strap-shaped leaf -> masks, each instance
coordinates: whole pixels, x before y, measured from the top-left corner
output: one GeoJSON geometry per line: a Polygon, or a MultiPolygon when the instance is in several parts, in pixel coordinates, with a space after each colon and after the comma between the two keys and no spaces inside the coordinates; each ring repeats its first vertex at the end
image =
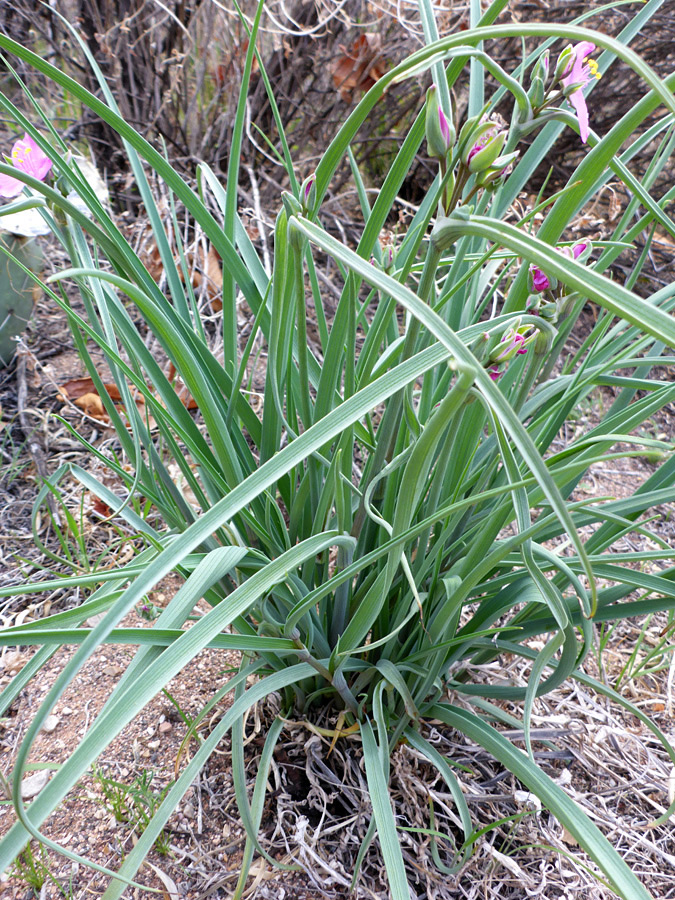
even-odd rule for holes
{"type": "Polygon", "coordinates": [[[315,244],[356,272],[368,283],[388,293],[428,329],[431,334],[449,350],[456,360],[468,369],[474,369],[477,385],[500,420],[537,481],[556,514],[564,525],[581,559],[590,582],[593,601],[595,596],[595,586],[591,567],[571,516],[557,487],[538,451],[510,404],[472,353],[452,329],[429,307],[410,290],[383,272],[379,271],[314,224],[302,218],[294,218],[290,221],[315,244]]]}

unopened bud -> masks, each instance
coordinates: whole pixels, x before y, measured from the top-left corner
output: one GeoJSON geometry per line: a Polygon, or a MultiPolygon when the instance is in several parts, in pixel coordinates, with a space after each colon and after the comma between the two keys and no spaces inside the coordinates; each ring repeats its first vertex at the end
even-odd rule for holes
{"type": "Polygon", "coordinates": [[[533,342],[533,350],[536,355],[541,356],[546,356],[550,352],[553,342],[553,335],[549,328],[538,330],[533,342]]]}
{"type": "Polygon", "coordinates": [[[486,352],[491,339],[489,332],[482,332],[469,346],[470,351],[480,363],[486,358],[486,352]]]}
{"type": "Polygon", "coordinates": [[[459,151],[462,157],[463,158],[473,144],[473,140],[470,145],[469,142],[472,139],[474,131],[480,122],[480,116],[475,116],[466,120],[460,131],[458,141],[459,151]]]}
{"type": "Polygon", "coordinates": [[[574,48],[570,43],[560,54],[557,61],[554,76],[554,81],[557,82],[561,80],[569,67],[573,64],[574,56],[574,48]]]}
{"type": "Polygon", "coordinates": [[[475,120],[469,120],[474,122],[472,128],[468,129],[469,122],[467,122],[461,132],[460,139],[462,145],[461,158],[463,163],[467,165],[470,158],[479,150],[485,147],[489,140],[496,136],[498,129],[496,124],[488,120],[480,121],[476,123],[475,120]]]}
{"type": "Polygon", "coordinates": [[[584,87],[587,82],[583,79],[582,81],[570,83],[563,86],[562,91],[563,91],[563,95],[567,98],[574,93],[584,87]]]}
{"type": "Polygon", "coordinates": [[[303,208],[301,204],[294,195],[287,191],[283,191],[281,197],[284,208],[286,212],[287,218],[289,218],[294,215],[302,214],[303,208]]]}
{"type": "Polygon", "coordinates": [[[531,80],[540,79],[545,86],[549,73],[550,52],[547,48],[540,56],[534,66],[532,72],[531,80]]]}
{"type": "Polygon", "coordinates": [[[455,141],[455,131],[454,126],[439,106],[438,97],[436,86],[431,86],[427,93],[425,124],[427,145],[429,156],[441,160],[445,160],[455,141]]]}
{"type": "Polygon", "coordinates": [[[512,171],[512,165],[519,155],[519,151],[513,151],[513,152],[497,158],[489,169],[477,176],[477,181],[481,186],[486,187],[496,188],[502,181],[512,171]]]}
{"type": "Polygon", "coordinates": [[[288,240],[290,247],[299,252],[304,251],[307,241],[305,234],[298,229],[296,219],[289,217],[287,229],[288,240]]]}
{"type": "Polygon", "coordinates": [[[481,140],[473,146],[468,155],[467,162],[467,166],[470,172],[474,173],[481,172],[491,167],[501,152],[505,144],[507,136],[506,131],[496,132],[496,125],[494,134],[486,133],[481,140]],[[484,137],[486,139],[484,144],[481,143],[484,137]]]}
{"type": "Polygon", "coordinates": [[[306,178],[301,187],[301,200],[303,209],[305,213],[312,213],[315,207],[317,194],[316,189],[316,184],[314,175],[313,175],[306,178]]]}
{"type": "Polygon", "coordinates": [[[533,109],[538,110],[544,102],[545,94],[545,86],[543,80],[537,76],[531,79],[531,85],[528,94],[528,98],[533,109]]]}
{"type": "Polygon", "coordinates": [[[558,318],[558,308],[555,302],[548,301],[541,304],[539,308],[539,315],[548,321],[552,322],[556,322],[558,318]]]}
{"type": "Polygon", "coordinates": [[[581,263],[585,263],[588,259],[593,249],[592,241],[584,240],[578,242],[570,248],[572,258],[581,263]]]}

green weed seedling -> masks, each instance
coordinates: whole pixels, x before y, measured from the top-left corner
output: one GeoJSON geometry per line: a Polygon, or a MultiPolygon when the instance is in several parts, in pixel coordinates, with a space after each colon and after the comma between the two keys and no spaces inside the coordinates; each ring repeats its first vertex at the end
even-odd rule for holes
{"type": "Polygon", "coordinates": [[[54,885],[65,898],[73,897],[72,880],[66,885],[52,875],[47,864],[47,855],[43,845],[38,842],[38,850],[34,851],[32,843],[29,843],[13,862],[10,872],[13,877],[23,882],[32,890],[35,897],[40,897],[43,887],[48,883],[54,885]]]}
{"type": "Polygon", "coordinates": [[[619,691],[623,685],[629,682],[655,675],[669,669],[672,663],[672,655],[675,650],[675,644],[672,639],[675,632],[675,623],[670,612],[668,624],[654,636],[649,631],[653,616],[649,615],[646,619],[641,631],[634,643],[629,657],[615,681],[614,689],[619,691]]]}
{"type": "MultiPolygon", "coordinates": [[[[119,824],[126,825],[141,835],[162,802],[172,784],[160,789],[152,786],[156,773],[145,769],[128,784],[116,780],[106,775],[101,768],[97,767],[92,770],[92,775],[103,796],[101,802],[119,824]]],[[[169,853],[169,837],[163,829],[155,842],[155,848],[162,856],[169,853]]]]}

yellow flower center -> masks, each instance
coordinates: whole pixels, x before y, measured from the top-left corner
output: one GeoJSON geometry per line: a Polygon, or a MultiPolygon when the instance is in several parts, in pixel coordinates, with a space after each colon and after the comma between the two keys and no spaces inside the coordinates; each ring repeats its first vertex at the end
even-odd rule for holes
{"type": "Polygon", "coordinates": [[[602,77],[598,70],[598,62],[592,59],[587,59],[587,65],[591,75],[598,79],[598,80],[602,77]]]}

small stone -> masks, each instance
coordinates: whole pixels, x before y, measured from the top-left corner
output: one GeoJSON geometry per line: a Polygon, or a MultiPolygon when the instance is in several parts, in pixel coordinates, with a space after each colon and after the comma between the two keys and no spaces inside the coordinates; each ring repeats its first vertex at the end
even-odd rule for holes
{"type": "Polygon", "coordinates": [[[60,721],[59,717],[55,715],[49,715],[46,719],[41,729],[44,733],[50,734],[54,732],[60,721]]]}
{"type": "Polygon", "coordinates": [[[159,732],[162,734],[168,733],[172,730],[172,726],[170,722],[166,721],[162,721],[159,725],[159,732]]]}
{"type": "Polygon", "coordinates": [[[153,740],[148,743],[148,748],[152,750],[154,750],[158,749],[160,745],[160,741],[158,740],[153,740]]]}
{"type": "Polygon", "coordinates": [[[40,770],[23,779],[21,786],[21,795],[24,800],[30,799],[38,795],[40,791],[44,788],[49,781],[50,777],[50,770],[40,770]]]}
{"type": "Polygon", "coordinates": [[[107,665],[102,670],[103,674],[111,676],[115,676],[120,675],[124,671],[121,667],[114,665],[107,665]]]}
{"type": "Polygon", "coordinates": [[[93,628],[95,627],[102,621],[106,614],[106,612],[101,612],[103,613],[96,614],[88,618],[85,623],[88,627],[93,628]]]}
{"type": "Polygon", "coordinates": [[[188,818],[193,818],[195,814],[195,810],[193,805],[188,800],[183,807],[183,811],[184,815],[188,818]]]}
{"type": "Polygon", "coordinates": [[[18,651],[10,651],[4,655],[1,661],[2,666],[6,669],[11,670],[19,670],[25,663],[25,657],[18,651]]]}
{"type": "Polygon", "coordinates": [[[70,707],[66,706],[64,706],[61,710],[62,715],[67,716],[72,715],[73,711],[70,707]]]}

